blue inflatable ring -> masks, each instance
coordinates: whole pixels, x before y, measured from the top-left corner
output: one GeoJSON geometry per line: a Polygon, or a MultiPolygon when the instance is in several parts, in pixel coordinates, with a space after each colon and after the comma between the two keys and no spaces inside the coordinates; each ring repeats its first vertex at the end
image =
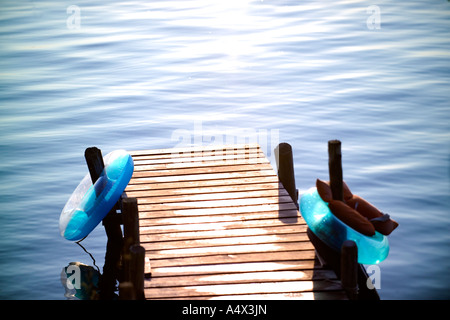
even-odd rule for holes
{"type": "Polygon", "coordinates": [[[376,231],[374,236],[367,236],[362,234],[348,226],[332,214],[327,203],[323,201],[317,191],[315,186],[302,195],[300,201],[300,212],[308,226],[315,235],[334,250],[339,252],[344,241],[348,240],[352,240],[357,244],[358,250],[358,262],[362,264],[378,264],[388,256],[389,250],[388,238],[376,231]]]}
{"type": "Polygon", "coordinates": [[[59,226],[61,235],[68,240],[75,241],[81,240],[89,234],[103,219],[114,206],[120,198],[130,180],[133,173],[134,167],[133,161],[130,155],[124,150],[117,150],[110,153],[104,157],[105,168],[100,177],[93,186],[89,173],[84,177],[69,199],[62,211],[60,217],[59,226]]]}

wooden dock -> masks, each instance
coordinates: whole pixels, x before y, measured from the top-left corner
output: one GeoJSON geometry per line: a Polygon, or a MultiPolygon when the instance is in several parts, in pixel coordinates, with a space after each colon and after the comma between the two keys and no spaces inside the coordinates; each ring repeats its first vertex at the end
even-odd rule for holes
{"type": "Polygon", "coordinates": [[[296,205],[280,182],[270,163],[257,144],[235,145],[137,151],[130,152],[135,164],[134,174],[126,190],[126,197],[137,197],[139,213],[140,245],[145,248],[146,268],[151,267],[151,276],[146,276],[144,283],[145,299],[346,299],[347,296],[334,272],[321,267],[313,247],[306,233],[307,226],[299,213],[296,205]]]}

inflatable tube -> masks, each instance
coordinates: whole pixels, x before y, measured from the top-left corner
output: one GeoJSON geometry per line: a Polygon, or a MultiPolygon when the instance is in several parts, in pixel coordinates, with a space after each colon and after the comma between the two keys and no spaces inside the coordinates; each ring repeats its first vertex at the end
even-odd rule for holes
{"type": "Polygon", "coordinates": [[[110,153],[104,157],[105,168],[100,177],[93,186],[89,173],[85,176],[73,193],[66,204],[61,213],[59,225],[61,235],[68,240],[75,241],[81,240],[89,234],[103,219],[114,206],[119,199],[129,182],[133,173],[134,167],[133,161],[130,155],[124,150],[118,150],[110,153]]]}
{"type": "Polygon", "coordinates": [[[316,184],[317,190],[320,196],[325,202],[329,203],[329,206],[334,215],[338,217],[342,221],[354,229],[366,235],[372,236],[376,230],[377,231],[384,235],[388,235],[400,225],[394,220],[390,218],[389,214],[384,214],[366,200],[357,195],[353,195],[344,181],[343,184],[343,191],[345,204],[342,202],[333,200],[331,188],[328,182],[317,179],[316,184]]]}
{"type": "Polygon", "coordinates": [[[346,225],[332,213],[327,203],[321,199],[316,187],[313,187],[302,195],[300,201],[300,212],[308,226],[315,235],[335,251],[340,252],[342,244],[346,240],[353,240],[357,244],[358,250],[358,262],[362,264],[377,264],[384,260],[388,255],[389,251],[389,246],[387,237],[378,232],[371,236],[366,236],[346,225]]]}

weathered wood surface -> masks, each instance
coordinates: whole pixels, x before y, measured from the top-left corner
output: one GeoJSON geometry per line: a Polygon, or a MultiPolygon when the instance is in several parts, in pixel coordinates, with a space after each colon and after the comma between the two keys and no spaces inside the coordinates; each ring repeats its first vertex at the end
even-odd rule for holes
{"type": "Polygon", "coordinates": [[[126,197],[138,197],[140,234],[140,244],[146,249],[146,258],[151,266],[151,277],[145,279],[144,290],[147,299],[346,299],[346,295],[333,271],[322,269],[306,233],[307,227],[290,196],[279,181],[277,175],[257,144],[237,145],[135,151],[131,152],[135,165],[135,171],[126,191],[126,197]]]}

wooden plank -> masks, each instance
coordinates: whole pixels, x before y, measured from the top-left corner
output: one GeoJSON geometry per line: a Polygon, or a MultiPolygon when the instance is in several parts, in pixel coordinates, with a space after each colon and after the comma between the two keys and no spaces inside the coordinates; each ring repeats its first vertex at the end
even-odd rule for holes
{"type": "Polygon", "coordinates": [[[139,210],[148,211],[171,210],[184,210],[188,209],[211,208],[218,208],[229,207],[240,208],[241,206],[268,205],[272,204],[276,205],[280,205],[284,203],[292,203],[290,196],[273,196],[269,197],[252,198],[240,199],[229,199],[219,200],[190,201],[186,201],[170,203],[147,203],[146,198],[139,199],[139,210]]]}
{"type": "Polygon", "coordinates": [[[250,144],[223,145],[198,146],[188,147],[170,148],[156,149],[146,150],[128,151],[134,157],[153,155],[169,155],[172,157],[177,154],[184,154],[204,152],[218,152],[222,151],[239,152],[250,152],[253,150],[260,150],[259,144],[255,143],[250,144]]]}
{"type": "Polygon", "coordinates": [[[276,235],[293,233],[306,232],[307,226],[294,224],[292,225],[281,225],[273,226],[275,225],[265,226],[264,225],[257,227],[247,228],[241,224],[241,228],[227,229],[211,229],[203,231],[202,230],[188,231],[181,231],[176,233],[156,234],[147,234],[142,232],[140,237],[141,241],[148,242],[156,242],[189,239],[205,239],[226,237],[245,236],[265,235],[266,234],[276,235]]]}
{"type": "Polygon", "coordinates": [[[131,192],[137,191],[166,190],[177,190],[189,192],[190,189],[193,189],[207,187],[205,188],[223,187],[232,186],[230,187],[251,186],[254,184],[260,184],[275,183],[279,184],[278,178],[274,175],[270,175],[268,176],[259,176],[244,178],[231,178],[188,181],[179,181],[157,182],[153,182],[151,180],[146,180],[142,179],[142,183],[136,184],[131,184],[127,186],[126,191],[127,196],[131,192]]]}
{"type": "Polygon", "coordinates": [[[155,259],[150,256],[152,268],[156,269],[159,267],[187,266],[208,265],[233,263],[256,262],[286,261],[314,259],[315,253],[313,249],[309,250],[295,251],[275,251],[264,253],[256,252],[232,254],[223,254],[207,255],[199,257],[198,256],[173,258],[155,259]]]}
{"type": "Polygon", "coordinates": [[[278,235],[268,235],[245,237],[216,238],[210,239],[199,239],[161,242],[151,243],[147,243],[141,239],[141,245],[148,250],[156,250],[180,248],[215,247],[225,245],[232,245],[255,244],[262,243],[285,242],[290,242],[305,241],[309,240],[306,234],[293,234],[291,235],[284,235],[281,237],[278,235]]]}
{"type": "Polygon", "coordinates": [[[284,189],[273,189],[271,190],[263,190],[243,191],[245,192],[237,191],[232,192],[210,193],[205,193],[189,195],[172,195],[147,197],[140,197],[140,204],[153,204],[151,205],[160,204],[177,203],[177,204],[189,202],[211,201],[228,200],[239,200],[235,202],[238,206],[242,201],[241,200],[245,200],[253,198],[265,199],[266,198],[274,198],[282,199],[280,198],[290,196],[284,189]]]}
{"type": "Polygon", "coordinates": [[[306,232],[307,226],[305,225],[281,225],[277,226],[265,226],[250,228],[223,229],[219,230],[212,229],[204,231],[192,231],[161,234],[149,234],[141,233],[140,241],[147,242],[151,242],[153,243],[177,240],[194,239],[207,239],[228,237],[245,236],[266,235],[268,234],[273,235],[292,234],[302,232],[306,232]]]}
{"type": "MultiPolygon", "coordinates": [[[[140,235],[153,234],[161,234],[161,233],[169,235],[172,233],[193,232],[197,232],[213,230],[229,230],[242,228],[243,224],[241,218],[236,221],[213,222],[194,224],[170,225],[154,225],[147,223],[143,226],[140,227],[140,235]]],[[[261,219],[258,215],[255,220],[245,220],[245,224],[246,228],[260,228],[258,227],[273,228],[293,224],[297,224],[301,226],[305,226],[304,220],[298,220],[298,215],[287,217],[281,219],[273,217],[266,219],[261,219]]]]}
{"type": "Polygon", "coordinates": [[[201,170],[213,168],[217,167],[232,166],[238,166],[257,165],[270,164],[267,158],[252,158],[248,159],[232,159],[224,160],[208,161],[186,162],[169,163],[157,164],[145,164],[135,165],[134,172],[147,171],[178,170],[187,169],[192,169],[201,170]]]}
{"type": "Polygon", "coordinates": [[[256,151],[251,153],[228,153],[215,154],[214,152],[207,155],[203,153],[176,154],[176,155],[172,157],[150,156],[137,158],[133,158],[134,164],[136,166],[156,164],[164,164],[187,163],[202,163],[218,161],[227,161],[227,164],[232,163],[232,161],[237,160],[261,159],[266,161],[267,159],[263,153],[259,151],[256,151]]]}
{"type": "Polygon", "coordinates": [[[268,164],[260,164],[257,166],[254,164],[248,164],[227,166],[227,165],[208,167],[204,167],[200,170],[197,168],[189,168],[169,169],[165,169],[150,171],[134,171],[133,178],[145,178],[154,177],[173,176],[192,175],[201,173],[202,174],[225,173],[236,173],[246,171],[255,171],[270,170],[272,169],[271,165],[267,163],[268,164]]]}
{"type": "Polygon", "coordinates": [[[254,190],[245,190],[243,191],[238,189],[232,190],[227,190],[225,189],[220,192],[208,192],[188,194],[170,194],[170,191],[168,191],[164,194],[151,196],[150,195],[142,196],[140,198],[142,204],[147,202],[152,203],[157,203],[180,202],[221,200],[234,199],[241,199],[256,198],[288,196],[289,195],[286,190],[282,188],[278,189],[272,189],[254,190]]]}
{"type": "Polygon", "coordinates": [[[194,187],[189,187],[181,188],[176,184],[172,184],[171,188],[157,189],[159,188],[152,188],[151,185],[144,189],[137,189],[128,190],[126,194],[127,197],[140,197],[140,198],[161,196],[174,195],[192,195],[201,194],[222,193],[233,192],[252,191],[275,190],[279,190],[283,191],[281,183],[277,182],[270,183],[255,183],[251,184],[227,185],[221,185],[201,187],[198,186],[194,187]]]}
{"type": "Polygon", "coordinates": [[[165,160],[169,163],[172,161],[178,161],[178,159],[184,159],[188,160],[198,158],[202,158],[209,159],[207,158],[223,159],[227,157],[247,158],[256,157],[263,155],[265,156],[259,148],[253,148],[255,149],[227,150],[198,151],[185,152],[177,153],[170,153],[141,155],[137,155],[133,156],[133,160],[138,161],[160,161],[158,160],[164,161],[165,160]]]}
{"type": "Polygon", "coordinates": [[[206,295],[211,296],[234,295],[250,294],[259,293],[263,294],[280,293],[295,293],[300,292],[325,291],[341,290],[340,284],[336,281],[330,280],[324,281],[318,280],[320,281],[292,281],[260,283],[233,284],[213,285],[206,285],[188,286],[172,288],[145,288],[145,294],[157,298],[183,297],[187,298],[206,295]]]}
{"type": "Polygon", "coordinates": [[[181,286],[186,284],[193,285],[210,285],[234,283],[272,282],[277,281],[287,281],[294,280],[298,281],[305,280],[323,280],[330,279],[335,280],[336,276],[332,270],[317,270],[301,270],[283,271],[249,272],[213,275],[183,275],[175,277],[156,277],[158,276],[152,277],[152,281],[145,281],[145,288],[159,288],[181,286]]]}
{"type": "MultiPolygon", "coordinates": [[[[192,216],[207,215],[232,214],[249,213],[250,216],[253,213],[273,211],[273,217],[284,217],[292,214],[284,212],[287,211],[297,210],[295,204],[287,202],[287,203],[262,204],[250,205],[244,205],[237,207],[232,207],[200,208],[193,208],[185,207],[187,208],[166,209],[162,210],[158,209],[154,206],[147,204],[148,205],[143,204],[139,206],[140,214],[140,219],[149,219],[162,217],[179,216],[192,216]]],[[[266,215],[265,218],[269,218],[271,217],[266,215]]],[[[300,215],[297,212],[296,215],[300,215]]]]}
{"type": "MultiPolygon", "coordinates": [[[[224,222],[215,222],[195,224],[178,225],[148,226],[144,226],[140,228],[140,234],[143,235],[152,234],[156,235],[161,234],[165,234],[169,236],[173,233],[194,232],[199,232],[213,230],[230,230],[242,228],[242,221],[226,221],[224,222]]],[[[276,218],[270,219],[266,219],[246,220],[245,225],[246,223],[247,228],[258,228],[262,227],[269,228],[274,228],[286,225],[295,224],[299,220],[295,217],[290,218],[286,218],[282,220],[276,218]]],[[[304,223],[299,225],[304,226],[304,223]]]]}
{"type": "Polygon", "coordinates": [[[262,177],[277,177],[273,169],[266,169],[264,170],[244,171],[238,172],[234,172],[231,170],[227,172],[215,173],[201,173],[195,172],[191,174],[186,174],[178,176],[174,175],[160,175],[162,176],[154,175],[147,177],[144,175],[140,177],[133,175],[128,185],[138,184],[142,184],[168,182],[193,181],[193,182],[207,180],[217,180],[237,178],[262,177]]]}
{"type": "Polygon", "coordinates": [[[290,251],[313,250],[314,248],[312,244],[308,241],[301,241],[299,242],[274,243],[252,244],[244,244],[239,246],[233,245],[229,245],[213,247],[188,248],[152,250],[148,250],[147,254],[152,260],[159,259],[166,259],[184,257],[201,257],[222,254],[233,255],[235,254],[252,252],[255,253],[267,253],[277,251],[282,251],[286,252],[290,251]]]}
{"type": "Polygon", "coordinates": [[[183,266],[167,267],[163,267],[152,269],[152,275],[163,276],[193,275],[220,274],[224,274],[248,272],[274,271],[293,270],[313,270],[317,268],[317,262],[314,260],[294,260],[290,261],[282,261],[260,262],[236,263],[219,264],[209,265],[183,266]]]}
{"type": "MultiPolygon", "coordinates": [[[[283,293],[261,294],[254,294],[232,295],[210,296],[201,296],[189,297],[189,300],[206,300],[204,299],[213,300],[252,300],[256,301],[267,300],[347,300],[346,292],[340,291],[314,291],[312,292],[297,292],[283,293]]],[[[185,297],[177,298],[179,297],[174,297],[170,299],[177,300],[185,300],[185,297]]],[[[156,299],[154,300],[168,299],[166,298],[162,298],[156,299]]]]}
{"type": "Polygon", "coordinates": [[[249,144],[244,144],[222,145],[214,145],[206,146],[188,147],[170,148],[160,149],[144,150],[128,151],[133,157],[138,156],[146,155],[165,154],[173,155],[174,154],[196,152],[218,151],[223,150],[240,150],[261,149],[257,143],[251,143],[249,144]]]}
{"type": "MultiPolygon", "coordinates": [[[[238,222],[242,223],[251,220],[274,219],[278,214],[278,219],[287,223],[286,218],[293,218],[300,219],[297,212],[291,210],[269,211],[273,210],[273,206],[266,206],[259,212],[252,212],[250,207],[242,207],[233,213],[233,210],[238,208],[215,208],[211,215],[207,215],[207,209],[203,210],[189,210],[189,215],[185,216],[181,215],[177,216],[172,215],[173,211],[169,211],[167,217],[160,215],[152,219],[152,212],[143,213],[141,217],[140,224],[141,227],[152,226],[164,226],[171,225],[200,224],[222,222],[238,222]],[[244,209],[248,209],[249,212],[245,212],[244,209]],[[147,214],[147,218],[141,218],[147,214]],[[228,214],[227,211],[231,211],[228,214]]],[[[291,206],[293,204],[286,204],[287,206],[291,206]]]]}

